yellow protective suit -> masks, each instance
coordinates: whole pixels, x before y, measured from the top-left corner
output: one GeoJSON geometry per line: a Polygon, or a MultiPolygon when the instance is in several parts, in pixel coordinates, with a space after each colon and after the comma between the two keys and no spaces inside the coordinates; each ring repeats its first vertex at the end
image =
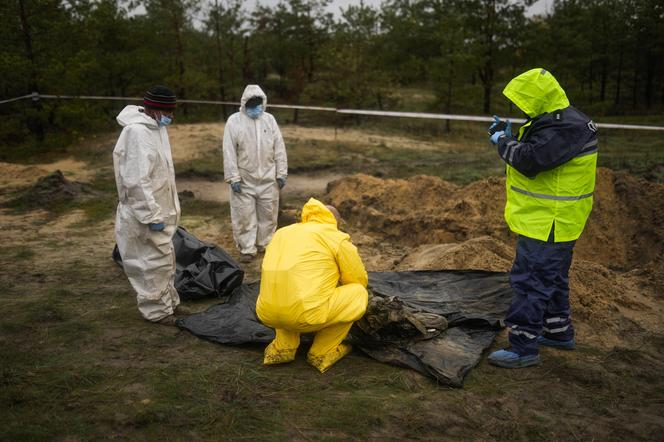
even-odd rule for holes
{"type": "Polygon", "coordinates": [[[293,360],[300,341],[300,333],[317,332],[308,355],[308,361],[322,372],[326,370],[350,351],[352,346],[342,343],[354,322],[362,317],[366,310],[368,299],[366,271],[356,248],[350,241],[349,235],[338,230],[336,220],[331,212],[318,200],[311,198],[305,205],[302,212],[302,222],[279,229],[268,246],[263,260],[261,286],[256,308],[257,315],[262,322],[276,331],[276,338],[265,350],[264,363],[268,365],[289,362],[293,360]]]}

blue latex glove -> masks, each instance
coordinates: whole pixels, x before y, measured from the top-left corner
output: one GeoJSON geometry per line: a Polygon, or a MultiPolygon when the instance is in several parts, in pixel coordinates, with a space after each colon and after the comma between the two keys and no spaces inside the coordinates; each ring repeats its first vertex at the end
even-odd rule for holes
{"type": "Polygon", "coordinates": [[[150,223],[149,225],[149,229],[152,231],[163,231],[165,228],[165,224],[162,222],[158,223],[150,223]]]}
{"type": "Polygon", "coordinates": [[[512,137],[512,129],[511,122],[508,118],[504,123],[498,116],[494,115],[494,122],[490,126],[488,131],[489,135],[493,135],[496,132],[503,131],[507,137],[512,137]]]}
{"type": "Polygon", "coordinates": [[[231,187],[233,192],[240,193],[241,193],[241,183],[242,182],[238,181],[230,184],[231,187]]]}
{"type": "Polygon", "coordinates": [[[490,126],[488,131],[491,136],[494,132],[494,130],[501,122],[500,118],[496,115],[493,115],[494,121],[490,126]]]}
{"type": "Polygon", "coordinates": [[[504,131],[497,131],[499,132],[495,132],[490,138],[491,141],[494,145],[498,143],[498,139],[506,134],[505,133],[504,131]]]}
{"type": "Polygon", "coordinates": [[[286,184],[286,178],[277,178],[277,182],[278,182],[279,189],[282,189],[286,184]]]}

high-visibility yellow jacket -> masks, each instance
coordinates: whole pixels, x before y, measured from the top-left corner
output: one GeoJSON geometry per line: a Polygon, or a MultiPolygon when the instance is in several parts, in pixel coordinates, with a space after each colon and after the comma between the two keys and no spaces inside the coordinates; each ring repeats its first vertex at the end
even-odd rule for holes
{"type": "MultiPolygon", "coordinates": [[[[291,225],[277,230],[266,250],[262,265],[261,286],[256,308],[258,317],[264,322],[275,328],[307,329],[307,327],[326,323],[328,319],[328,302],[338,285],[358,283],[366,288],[368,280],[366,271],[356,248],[351,242],[349,235],[338,230],[336,220],[331,212],[318,200],[312,198],[303,206],[301,223],[291,225]]],[[[358,300],[358,309],[366,308],[366,297],[358,300]]]]}
{"type": "Polygon", "coordinates": [[[556,80],[548,71],[538,68],[528,71],[514,78],[504,89],[503,94],[531,118],[520,129],[517,138],[501,137],[498,141],[498,153],[507,164],[505,218],[511,230],[519,234],[546,242],[553,228],[555,243],[576,240],[581,234],[592,208],[595,183],[598,144],[595,125],[589,118],[570,105],[565,93],[556,80]]]}

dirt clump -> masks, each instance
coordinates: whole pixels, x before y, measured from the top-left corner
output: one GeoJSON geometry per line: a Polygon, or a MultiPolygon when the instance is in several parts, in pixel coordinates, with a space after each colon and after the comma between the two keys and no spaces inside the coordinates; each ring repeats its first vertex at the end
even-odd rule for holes
{"type": "Polygon", "coordinates": [[[38,179],[36,183],[22,192],[15,198],[11,200],[6,204],[10,207],[23,208],[36,208],[51,207],[76,200],[93,198],[96,193],[90,189],[89,185],[81,182],[68,180],[59,169],[52,173],[38,179]]]}
{"type": "Polygon", "coordinates": [[[433,244],[422,245],[409,253],[397,267],[399,271],[422,269],[431,270],[435,269],[456,270],[470,269],[507,272],[511,266],[514,255],[514,248],[489,236],[484,236],[459,243],[433,244]]]}
{"type": "Polygon", "coordinates": [[[462,188],[456,185],[431,176],[417,176],[406,179],[383,179],[361,174],[333,182],[328,185],[328,196],[330,203],[338,208],[347,221],[352,221],[354,227],[400,244],[414,246],[426,243],[444,243],[459,242],[475,237],[489,235],[508,240],[509,233],[502,219],[502,213],[499,208],[504,202],[496,191],[501,186],[499,178],[491,178],[462,188]]]}

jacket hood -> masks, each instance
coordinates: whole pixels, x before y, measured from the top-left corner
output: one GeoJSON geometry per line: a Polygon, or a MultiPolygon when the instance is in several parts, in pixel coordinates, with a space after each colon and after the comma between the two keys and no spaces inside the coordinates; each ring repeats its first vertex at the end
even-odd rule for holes
{"type": "Polygon", "coordinates": [[[323,203],[314,198],[310,198],[308,202],[303,206],[302,213],[302,223],[311,222],[326,224],[333,224],[336,228],[337,224],[336,219],[330,210],[327,209],[323,203]]]}
{"type": "Polygon", "coordinates": [[[263,101],[263,110],[265,111],[267,104],[267,97],[261,88],[257,85],[247,85],[245,88],[241,98],[241,102],[240,111],[244,113],[246,103],[249,99],[255,96],[261,97],[263,101]]]}
{"type": "Polygon", "coordinates": [[[129,105],[124,108],[116,118],[117,122],[123,127],[127,126],[131,124],[143,124],[151,129],[155,129],[159,128],[158,124],[154,119],[143,112],[143,108],[139,106],[133,105],[129,105]]]}
{"type": "Polygon", "coordinates": [[[568,108],[570,104],[565,92],[551,73],[541,68],[535,68],[521,74],[516,77],[509,82],[503,91],[504,95],[531,118],[560,109],[568,108]]]}

